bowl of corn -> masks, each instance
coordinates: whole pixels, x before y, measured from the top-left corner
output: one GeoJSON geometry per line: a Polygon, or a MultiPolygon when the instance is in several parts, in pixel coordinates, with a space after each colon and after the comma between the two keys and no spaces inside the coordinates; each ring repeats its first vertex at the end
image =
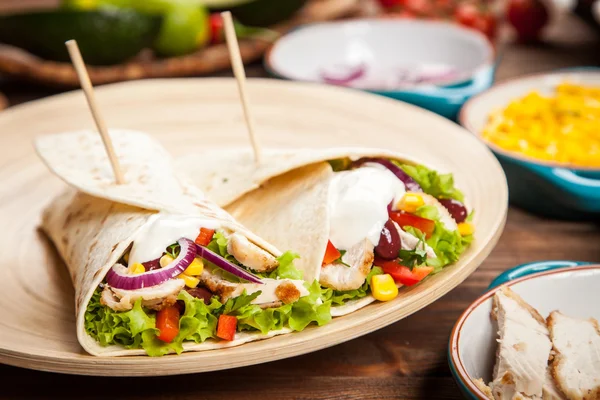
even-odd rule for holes
{"type": "Polygon", "coordinates": [[[542,215],[569,219],[600,218],[600,69],[585,68],[524,77],[502,83],[470,99],[461,110],[458,120],[463,126],[481,138],[494,152],[501,163],[507,176],[511,203],[542,215]]]}

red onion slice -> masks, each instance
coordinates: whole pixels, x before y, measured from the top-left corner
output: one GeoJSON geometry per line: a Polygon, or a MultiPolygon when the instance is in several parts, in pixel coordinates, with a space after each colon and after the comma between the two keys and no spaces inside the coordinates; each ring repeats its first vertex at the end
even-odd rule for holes
{"type": "Polygon", "coordinates": [[[128,274],[125,265],[117,264],[111,268],[107,274],[106,279],[107,283],[114,288],[126,290],[134,290],[158,285],[181,274],[191,263],[196,256],[196,246],[194,242],[186,238],[182,238],[177,241],[181,249],[178,257],[172,262],[163,268],[157,269],[141,274],[134,275],[128,274]]]}
{"type": "Polygon", "coordinates": [[[363,63],[355,67],[348,67],[347,72],[341,74],[339,73],[336,75],[330,72],[322,71],[320,75],[324,82],[329,84],[342,85],[347,85],[356,80],[360,78],[364,75],[366,71],[366,67],[363,63]]]}
{"type": "Polygon", "coordinates": [[[415,192],[423,192],[423,191],[419,184],[404,171],[399,167],[389,160],[382,158],[362,158],[358,160],[353,162],[352,167],[359,167],[366,163],[376,163],[381,165],[385,167],[404,183],[408,191],[415,192]]]}
{"type": "Polygon", "coordinates": [[[256,276],[252,274],[238,266],[230,262],[224,258],[208,249],[206,247],[200,246],[196,244],[196,250],[198,255],[220,268],[238,277],[254,283],[263,284],[263,282],[256,276]]]}

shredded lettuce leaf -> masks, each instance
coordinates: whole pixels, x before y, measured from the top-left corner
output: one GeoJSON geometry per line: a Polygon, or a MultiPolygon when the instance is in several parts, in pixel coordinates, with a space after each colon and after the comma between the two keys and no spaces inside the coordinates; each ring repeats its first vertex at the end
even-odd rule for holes
{"type": "Polygon", "coordinates": [[[453,175],[449,173],[447,174],[441,174],[422,165],[414,165],[402,164],[393,160],[392,161],[401,168],[421,186],[424,192],[438,198],[452,198],[464,202],[464,196],[462,192],[454,186],[453,175]]]}
{"type": "Polygon", "coordinates": [[[301,331],[311,324],[324,325],[331,320],[330,301],[321,301],[321,288],[316,280],[312,284],[304,283],[310,294],[303,297],[293,304],[286,304],[276,308],[263,309],[251,303],[261,292],[256,292],[249,295],[245,293],[222,304],[215,296],[207,306],[202,299],[195,298],[185,291],[180,292],[178,299],[184,302],[186,308],[179,322],[180,331],[172,343],[165,343],[157,338],[156,320],[154,312],[141,306],[141,298],[136,302],[132,310],[125,312],[116,312],[100,303],[101,287],[96,290],[87,308],[85,315],[85,331],[103,346],[117,344],[129,349],[143,348],[149,356],[160,356],[173,352],[180,354],[183,350],[183,342],[190,341],[201,343],[211,338],[216,338],[218,316],[222,314],[235,315],[238,320],[238,331],[259,331],[264,334],[287,326],[296,331],[301,331]]]}
{"type": "Polygon", "coordinates": [[[327,288],[322,288],[322,292],[321,297],[324,302],[329,301],[334,305],[344,305],[348,300],[358,299],[367,296],[371,291],[370,284],[372,276],[376,275],[383,274],[383,269],[377,266],[373,266],[366,278],[365,281],[361,287],[357,289],[346,291],[340,291],[327,288]]]}
{"type": "MultiPolygon", "coordinates": [[[[440,218],[438,210],[433,206],[423,205],[416,210],[415,214],[424,218],[430,219],[435,221],[435,228],[433,233],[430,238],[425,241],[435,252],[438,258],[427,258],[427,265],[435,267],[434,273],[439,272],[446,265],[456,262],[461,254],[464,252],[473,239],[473,235],[461,236],[458,231],[450,231],[445,228],[444,224],[439,221],[440,218]]],[[[423,237],[423,233],[414,227],[405,227],[405,230],[417,237],[423,237]]]]}
{"type": "Polygon", "coordinates": [[[185,303],[185,311],[180,320],[180,331],[176,338],[170,343],[166,343],[156,338],[159,332],[156,328],[155,313],[141,306],[141,299],[137,300],[132,310],[125,312],[116,312],[100,303],[101,289],[97,288],[86,310],[84,324],[86,332],[103,346],[117,344],[129,349],[143,348],[149,356],[160,356],[173,351],[179,354],[183,351],[182,341],[192,341],[199,343],[215,336],[217,321],[217,316],[213,313],[223,305],[214,298],[211,304],[205,305],[203,300],[194,298],[183,290],[177,298],[185,303]]]}
{"type": "Polygon", "coordinates": [[[303,280],[303,272],[296,268],[294,264],[294,260],[301,257],[296,253],[288,251],[283,254],[277,258],[279,264],[278,268],[271,272],[265,277],[275,279],[286,279],[303,280]]]}

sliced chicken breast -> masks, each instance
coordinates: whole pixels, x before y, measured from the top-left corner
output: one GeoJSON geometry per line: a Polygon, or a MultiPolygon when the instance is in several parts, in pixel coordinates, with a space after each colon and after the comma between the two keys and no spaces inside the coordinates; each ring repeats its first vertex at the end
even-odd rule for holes
{"type": "Polygon", "coordinates": [[[304,286],[304,281],[300,280],[262,278],[263,284],[249,283],[233,283],[223,278],[222,270],[206,266],[199,278],[200,282],[212,292],[220,297],[222,302],[240,295],[245,291],[249,295],[261,290],[260,295],[252,301],[252,304],[263,305],[271,304],[273,306],[281,304],[280,302],[287,304],[295,302],[300,298],[309,294],[308,290],[304,286]]]}
{"type": "Polygon", "coordinates": [[[493,381],[489,386],[496,400],[528,399],[543,399],[545,380],[547,375],[548,363],[552,346],[549,337],[549,333],[544,320],[539,313],[508,288],[496,292],[493,301],[493,317],[497,320],[499,329],[499,345],[497,353],[497,360],[494,370],[493,381]]]}
{"type": "Polygon", "coordinates": [[[593,319],[586,320],[568,317],[555,310],[548,318],[548,324],[555,354],[552,366],[552,373],[559,387],[569,400],[587,400],[600,399],[600,328],[598,322],[593,319]]]}
{"type": "Polygon", "coordinates": [[[339,263],[334,263],[326,265],[322,267],[319,281],[323,286],[341,291],[352,290],[360,288],[363,284],[372,267],[374,259],[374,246],[367,238],[352,247],[342,256],[342,260],[346,265],[339,263]]]}
{"type": "Polygon", "coordinates": [[[102,293],[100,303],[116,311],[126,311],[131,310],[138,299],[142,297],[142,305],[151,309],[158,310],[171,305],[175,303],[178,295],[185,285],[184,281],[180,279],[171,279],[159,285],[133,290],[127,290],[114,288],[106,285],[102,293]]]}
{"type": "Polygon", "coordinates": [[[227,251],[240,263],[248,268],[258,272],[269,272],[274,270],[278,267],[279,263],[275,257],[255,244],[251,242],[244,236],[235,232],[228,239],[227,251]]]}

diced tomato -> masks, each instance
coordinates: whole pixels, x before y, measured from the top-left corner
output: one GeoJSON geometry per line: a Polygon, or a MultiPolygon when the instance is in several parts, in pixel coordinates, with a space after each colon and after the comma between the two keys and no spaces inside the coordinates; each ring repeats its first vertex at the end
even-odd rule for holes
{"type": "Polygon", "coordinates": [[[414,276],[420,281],[433,272],[434,268],[429,266],[420,266],[412,268],[412,272],[413,276],[414,276]]]}
{"type": "Polygon", "coordinates": [[[237,319],[235,316],[225,315],[220,315],[219,318],[217,328],[217,337],[225,340],[232,341],[234,338],[237,326],[237,319]]]}
{"type": "Polygon", "coordinates": [[[213,229],[201,228],[198,236],[195,240],[195,243],[201,246],[206,246],[209,244],[213,237],[215,232],[213,229]]]}
{"type": "Polygon", "coordinates": [[[170,306],[163,309],[157,312],[156,321],[156,328],[159,329],[159,333],[157,336],[161,341],[169,343],[176,337],[179,331],[179,324],[180,312],[178,306],[170,306]]]}
{"type": "Polygon", "coordinates": [[[425,234],[426,238],[430,238],[433,233],[435,228],[435,221],[417,216],[416,215],[398,211],[390,211],[389,214],[391,219],[395,222],[401,227],[410,226],[418,229],[425,234]]]}
{"type": "Polygon", "coordinates": [[[329,240],[328,242],[322,265],[323,266],[327,265],[338,259],[341,255],[341,254],[329,240]]]}
{"type": "Polygon", "coordinates": [[[210,44],[216,44],[224,42],[224,25],[222,17],[219,13],[214,13],[210,15],[209,21],[211,33],[210,36],[210,44]]]}
{"type": "Polygon", "coordinates": [[[424,266],[416,267],[411,271],[409,267],[402,265],[395,261],[376,262],[376,265],[381,267],[384,272],[392,276],[395,282],[408,286],[414,285],[422,280],[433,271],[433,267],[424,266]]]}

